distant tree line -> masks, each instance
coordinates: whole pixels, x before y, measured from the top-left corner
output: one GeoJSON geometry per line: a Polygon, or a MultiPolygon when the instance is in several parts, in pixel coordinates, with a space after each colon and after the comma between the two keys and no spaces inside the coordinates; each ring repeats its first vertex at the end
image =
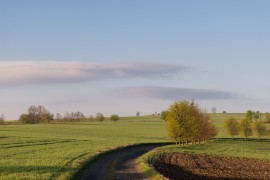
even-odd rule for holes
{"type": "MultiPolygon", "coordinates": [[[[255,135],[260,139],[264,136],[270,136],[270,128],[268,128],[268,130],[266,125],[262,120],[262,116],[260,112],[258,111],[252,111],[248,110],[246,113],[245,118],[243,118],[239,121],[238,122],[235,118],[231,118],[226,121],[225,122],[225,127],[227,130],[227,132],[231,137],[232,138],[237,135],[241,135],[240,134],[247,139],[250,136],[255,135]]],[[[266,113],[265,115],[266,119],[265,123],[270,122],[270,117],[269,113],[266,113]]]]}
{"type": "MultiPolygon", "coordinates": [[[[101,122],[105,120],[105,116],[101,113],[97,113],[96,116],[90,115],[89,117],[85,116],[82,112],[79,111],[75,112],[70,112],[72,113],[67,112],[63,115],[59,114],[61,113],[56,113],[56,115],[53,114],[48,111],[45,107],[41,105],[37,106],[31,105],[28,109],[27,113],[24,113],[20,115],[19,120],[21,123],[32,123],[30,124],[41,123],[60,122],[74,122],[93,121],[97,121],[101,122]]],[[[112,114],[109,119],[112,121],[116,121],[120,120],[120,116],[116,114],[112,114]]],[[[0,124],[1,122],[1,117],[0,119],[0,124]]]]}

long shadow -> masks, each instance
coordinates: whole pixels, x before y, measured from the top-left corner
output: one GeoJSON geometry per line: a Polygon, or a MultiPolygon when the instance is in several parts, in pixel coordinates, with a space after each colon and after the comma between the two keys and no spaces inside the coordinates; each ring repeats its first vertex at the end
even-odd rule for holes
{"type": "Polygon", "coordinates": [[[246,138],[248,139],[242,138],[232,138],[234,139],[230,138],[217,138],[213,140],[224,141],[244,141],[259,142],[270,142],[270,139],[268,138],[260,138],[262,139],[254,138],[246,138]]]}

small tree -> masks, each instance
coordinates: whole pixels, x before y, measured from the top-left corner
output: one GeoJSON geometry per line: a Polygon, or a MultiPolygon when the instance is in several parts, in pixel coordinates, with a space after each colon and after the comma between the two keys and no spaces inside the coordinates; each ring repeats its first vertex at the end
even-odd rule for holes
{"type": "Polygon", "coordinates": [[[267,136],[268,134],[267,128],[265,124],[262,123],[264,122],[259,121],[255,121],[253,125],[253,130],[256,136],[257,136],[260,140],[262,136],[267,136]]]}
{"type": "Polygon", "coordinates": [[[260,111],[256,111],[255,113],[254,111],[254,119],[257,120],[261,119],[261,115],[260,111]]]}
{"type": "Polygon", "coordinates": [[[56,120],[59,121],[62,119],[62,115],[59,113],[57,113],[55,117],[56,120]]]}
{"type": "Polygon", "coordinates": [[[5,116],[2,114],[1,113],[0,120],[0,125],[4,125],[5,121],[5,116]]]}
{"type": "Polygon", "coordinates": [[[96,120],[101,122],[105,120],[104,115],[101,113],[97,113],[96,116],[96,120]]]}
{"type": "Polygon", "coordinates": [[[170,111],[162,111],[161,114],[161,119],[165,121],[166,121],[167,116],[169,112],[170,111]]]}
{"type": "Polygon", "coordinates": [[[112,114],[110,117],[111,122],[112,121],[116,121],[120,120],[120,119],[119,115],[115,114],[112,114]]]}
{"type": "Polygon", "coordinates": [[[250,110],[249,109],[246,113],[246,117],[251,123],[253,119],[253,114],[255,113],[250,110]]]}
{"type": "Polygon", "coordinates": [[[235,135],[239,135],[239,125],[238,121],[234,118],[232,118],[228,119],[225,123],[225,128],[227,129],[227,133],[231,136],[232,140],[235,135]]]}
{"type": "Polygon", "coordinates": [[[140,112],[138,112],[137,111],[136,116],[140,116],[140,112]]]}
{"type": "Polygon", "coordinates": [[[268,113],[265,113],[265,115],[266,123],[270,123],[270,113],[266,112],[268,113]]]}
{"type": "Polygon", "coordinates": [[[245,118],[241,120],[239,125],[241,134],[247,139],[248,136],[252,136],[253,135],[251,125],[248,119],[246,118],[245,118]]]}
{"type": "Polygon", "coordinates": [[[28,114],[24,114],[26,113],[22,114],[21,114],[19,118],[19,121],[22,123],[27,123],[28,119],[28,114]]]}

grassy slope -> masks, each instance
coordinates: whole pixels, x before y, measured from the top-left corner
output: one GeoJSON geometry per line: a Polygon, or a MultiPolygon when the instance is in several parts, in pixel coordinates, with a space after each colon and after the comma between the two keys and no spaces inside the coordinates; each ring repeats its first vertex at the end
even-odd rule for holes
{"type": "Polygon", "coordinates": [[[8,125],[0,127],[0,179],[14,179],[18,178],[31,179],[53,179],[57,176],[62,173],[72,172],[80,167],[82,162],[94,155],[97,151],[111,147],[122,146],[120,145],[148,142],[167,142],[165,123],[161,121],[156,117],[150,117],[125,118],[118,122],[103,122],[99,123],[95,122],[91,123],[65,124],[51,124],[29,125],[8,125]],[[144,118],[146,122],[142,122],[144,118]]]}

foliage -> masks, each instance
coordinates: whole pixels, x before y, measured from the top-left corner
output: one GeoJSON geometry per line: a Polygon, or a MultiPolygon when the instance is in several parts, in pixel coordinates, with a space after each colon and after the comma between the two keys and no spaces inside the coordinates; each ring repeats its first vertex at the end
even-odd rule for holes
{"type": "Polygon", "coordinates": [[[169,112],[170,111],[162,111],[161,114],[161,119],[165,121],[166,121],[167,116],[169,112]]]}
{"type": "Polygon", "coordinates": [[[106,120],[105,119],[103,114],[101,113],[97,113],[96,116],[96,120],[101,122],[102,121],[106,120]]]}
{"type": "Polygon", "coordinates": [[[254,112],[250,110],[249,109],[246,113],[246,117],[251,123],[253,119],[253,116],[254,112]]]}
{"type": "Polygon", "coordinates": [[[20,122],[25,123],[33,123],[31,124],[40,123],[48,123],[53,120],[54,115],[49,112],[45,107],[41,105],[37,106],[31,105],[28,109],[28,113],[26,114],[22,114],[20,117],[20,122]]]}
{"type": "Polygon", "coordinates": [[[265,113],[265,118],[267,123],[270,123],[270,113],[265,113]]]}
{"type": "Polygon", "coordinates": [[[227,131],[227,132],[231,137],[232,139],[235,135],[239,135],[239,125],[238,121],[234,118],[231,118],[226,121],[225,122],[225,127],[227,131]]]}
{"type": "Polygon", "coordinates": [[[140,112],[138,112],[137,111],[136,116],[140,116],[140,112]]]}
{"type": "Polygon", "coordinates": [[[85,121],[86,119],[85,115],[81,112],[79,111],[75,112],[70,112],[72,113],[67,112],[65,113],[63,118],[62,120],[66,122],[76,122],[85,121]]]}
{"type": "Polygon", "coordinates": [[[262,136],[267,136],[268,134],[267,128],[265,124],[262,123],[264,122],[259,121],[255,121],[253,124],[253,130],[256,136],[257,136],[260,140],[262,136]]]}
{"type": "Polygon", "coordinates": [[[239,125],[241,134],[246,138],[249,136],[252,136],[253,135],[251,125],[248,119],[246,118],[245,118],[241,120],[239,125]]]}
{"type": "Polygon", "coordinates": [[[168,133],[169,137],[175,142],[177,143],[190,142],[198,142],[206,140],[213,137],[218,134],[215,128],[211,123],[207,114],[202,111],[198,106],[193,103],[195,102],[182,101],[178,101],[176,102],[170,106],[168,114],[166,120],[167,118],[167,123],[168,133]]]}
{"type": "Polygon", "coordinates": [[[119,115],[115,114],[112,114],[110,117],[111,122],[112,121],[116,121],[120,120],[120,119],[119,115]]]}

